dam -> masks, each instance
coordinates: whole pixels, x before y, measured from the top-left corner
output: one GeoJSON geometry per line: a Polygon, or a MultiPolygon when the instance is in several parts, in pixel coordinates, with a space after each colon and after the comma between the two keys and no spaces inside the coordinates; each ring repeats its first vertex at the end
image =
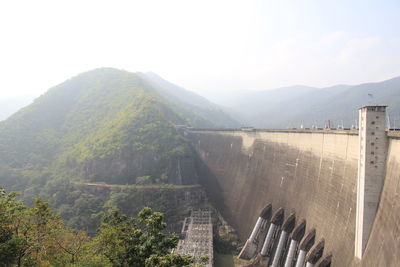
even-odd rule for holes
{"type": "Polygon", "coordinates": [[[385,106],[368,106],[360,109],[360,130],[270,130],[248,129],[186,129],[185,133],[197,155],[196,167],[200,181],[208,192],[210,198],[231,225],[237,229],[239,237],[245,244],[240,257],[251,259],[261,266],[397,266],[400,260],[400,133],[385,130],[385,106]]]}

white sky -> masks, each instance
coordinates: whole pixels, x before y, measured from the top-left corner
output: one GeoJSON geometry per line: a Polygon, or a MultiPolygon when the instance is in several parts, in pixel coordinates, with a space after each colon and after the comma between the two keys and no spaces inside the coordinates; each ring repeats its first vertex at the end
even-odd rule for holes
{"type": "Polygon", "coordinates": [[[51,87],[81,72],[100,67],[114,67],[132,71],[152,71],[171,81],[188,89],[202,93],[219,90],[260,90],[298,84],[322,87],[342,83],[351,84],[388,79],[400,75],[400,1],[339,0],[331,1],[291,0],[261,1],[183,0],[103,1],[99,0],[33,1],[4,0],[0,2],[0,99],[20,95],[39,95],[51,87]]]}

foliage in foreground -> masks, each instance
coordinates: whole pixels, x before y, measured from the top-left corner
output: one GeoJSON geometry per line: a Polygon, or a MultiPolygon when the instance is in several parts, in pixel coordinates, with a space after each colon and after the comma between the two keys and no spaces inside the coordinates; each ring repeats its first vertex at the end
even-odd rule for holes
{"type": "Polygon", "coordinates": [[[96,237],[90,238],[84,231],[77,231],[66,227],[57,213],[50,209],[47,203],[37,198],[33,206],[28,207],[16,199],[16,193],[7,194],[0,187],[0,267],[19,266],[62,266],[79,267],[83,266],[102,267],[116,266],[121,267],[167,267],[190,266],[195,260],[189,256],[172,254],[168,252],[177,245],[178,239],[176,235],[169,236],[163,233],[166,226],[162,212],[154,212],[149,208],[145,208],[139,213],[137,218],[131,218],[114,209],[105,216],[96,237]]]}

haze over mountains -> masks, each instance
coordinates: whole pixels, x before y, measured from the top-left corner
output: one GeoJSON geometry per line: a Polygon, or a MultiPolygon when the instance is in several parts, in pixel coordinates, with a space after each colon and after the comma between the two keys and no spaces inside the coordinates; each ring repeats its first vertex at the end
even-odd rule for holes
{"type": "Polygon", "coordinates": [[[309,127],[315,126],[324,127],[329,119],[333,128],[342,123],[346,127],[350,127],[357,124],[358,115],[357,110],[362,106],[370,104],[389,105],[388,111],[391,127],[400,126],[400,76],[392,79],[380,82],[355,85],[340,85],[324,88],[318,88],[298,85],[271,90],[259,91],[247,91],[240,94],[240,97],[231,97],[227,93],[219,103],[224,105],[228,113],[244,125],[253,126],[259,128],[272,128],[281,129],[304,126],[309,127]]]}
{"type": "Polygon", "coordinates": [[[21,96],[9,98],[1,99],[0,102],[0,121],[7,119],[7,118],[20,109],[27,105],[31,103],[35,97],[30,95],[26,95],[28,96],[21,96]]]}
{"type": "MultiPolygon", "coordinates": [[[[251,126],[259,128],[275,128],[280,129],[306,127],[324,127],[330,119],[331,126],[335,127],[343,123],[344,127],[350,127],[357,124],[358,115],[356,110],[361,106],[369,104],[380,104],[389,106],[388,110],[390,127],[400,127],[400,77],[393,78],[386,81],[356,85],[338,85],[322,88],[298,85],[270,90],[258,91],[234,91],[222,90],[218,92],[204,94],[204,97],[169,82],[154,73],[137,73],[142,79],[149,83],[160,96],[172,104],[176,112],[176,105],[182,110],[187,110],[185,116],[192,121],[192,125],[200,127],[228,127],[251,126]]],[[[18,110],[32,101],[33,96],[24,96],[0,101],[0,121],[5,119],[18,110]]]]}
{"type": "Polygon", "coordinates": [[[195,93],[178,86],[167,81],[162,78],[156,74],[150,72],[148,73],[140,73],[139,75],[149,82],[162,97],[175,104],[181,107],[189,110],[201,117],[211,121],[215,126],[222,127],[238,127],[239,123],[230,116],[225,113],[221,107],[211,102],[205,98],[195,93]]]}

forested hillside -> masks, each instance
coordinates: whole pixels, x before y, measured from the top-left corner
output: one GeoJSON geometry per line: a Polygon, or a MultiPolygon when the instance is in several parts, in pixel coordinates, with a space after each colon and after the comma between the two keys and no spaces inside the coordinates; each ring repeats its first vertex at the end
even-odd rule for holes
{"type": "Polygon", "coordinates": [[[221,126],[207,119],[184,106],[182,101],[173,101],[162,96],[155,84],[151,84],[139,74],[108,68],[101,68],[78,75],[52,88],[46,93],[5,121],[0,122],[0,186],[5,186],[7,190],[16,190],[21,192],[27,204],[32,204],[35,197],[39,195],[60,211],[62,216],[70,226],[86,229],[93,232],[98,225],[102,213],[107,206],[113,206],[112,197],[108,203],[106,198],[82,189],[77,184],[84,182],[102,182],[110,184],[182,184],[195,182],[196,175],[193,169],[192,154],[185,139],[181,134],[178,125],[201,127],[221,126]]]}
{"type": "MultiPolygon", "coordinates": [[[[14,173],[18,173],[20,183],[25,183],[33,177],[40,179],[48,179],[44,176],[67,176],[72,179],[105,180],[110,183],[134,183],[138,176],[149,175],[156,179],[161,177],[168,163],[168,159],[188,153],[185,143],[174,125],[190,123],[182,116],[174,112],[170,106],[153,92],[140,77],[134,74],[112,69],[100,69],[82,74],[51,89],[32,104],[0,124],[0,141],[2,152],[0,156],[3,169],[11,167],[14,173]]],[[[16,184],[14,180],[8,179],[6,185],[16,184]]],[[[1,179],[4,184],[5,178],[2,174],[1,179]]]]}

